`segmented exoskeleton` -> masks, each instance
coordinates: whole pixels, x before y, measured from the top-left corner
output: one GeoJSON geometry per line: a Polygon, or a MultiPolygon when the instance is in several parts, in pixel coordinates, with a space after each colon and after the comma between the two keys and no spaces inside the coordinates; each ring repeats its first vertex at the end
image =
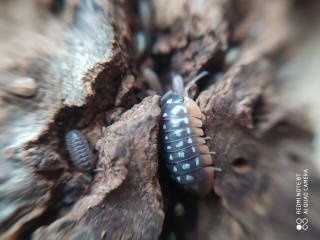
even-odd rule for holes
{"type": "Polygon", "coordinates": [[[90,171],[92,167],[93,155],[88,143],[86,139],[79,131],[75,130],[70,130],[72,131],[67,132],[65,138],[67,149],[69,153],[72,164],[80,170],[89,171],[90,171]]]}
{"type": "Polygon", "coordinates": [[[202,72],[184,88],[181,76],[175,76],[173,79],[173,91],[169,91],[161,98],[162,120],[162,128],[161,126],[164,154],[166,164],[173,179],[185,188],[201,195],[205,195],[212,190],[214,173],[217,168],[213,167],[213,160],[211,156],[212,152],[208,149],[202,128],[201,112],[199,106],[188,95],[189,90],[192,85],[201,78],[207,74],[207,72],[202,72]]]}

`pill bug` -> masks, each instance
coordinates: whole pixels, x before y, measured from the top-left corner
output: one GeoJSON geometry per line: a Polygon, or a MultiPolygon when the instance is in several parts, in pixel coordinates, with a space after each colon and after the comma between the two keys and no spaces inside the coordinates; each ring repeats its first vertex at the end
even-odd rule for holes
{"type": "Polygon", "coordinates": [[[172,178],[186,189],[191,191],[200,195],[205,195],[212,190],[214,173],[218,168],[213,167],[213,160],[211,156],[212,152],[208,149],[202,128],[201,112],[199,106],[188,95],[189,89],[200,79],[209,73],[203,72],[197,76],[184,88],[183,82],[181,76],[174,76],[172,81],[173,91],[168,91],[161,99],[162,121],[161,127],[162,133],[163,152],[167,167],[172,178]]]}
{"type": "Polygon", "coordinates": [[[138,0],[137,5],[137,11],[140,22],[138,29],[139,29],[136,34],[135,40],[136,46],[136,50],[139,58],[144,57],[146,53],[150,50],[151,40],[152,27],[153,17],[153,10],[151,4],[149,0],[138,0]]]}
{"type": "Polygon", "coordinates": [[[71,160],[72,164],[80,170],[86,171],[90,171],[92,167],[93,155],[90,148],[87,140],[86,139],[79,131],[75,130],[72,130],[68,131],[65,137],[66,146],[71,160]]]}

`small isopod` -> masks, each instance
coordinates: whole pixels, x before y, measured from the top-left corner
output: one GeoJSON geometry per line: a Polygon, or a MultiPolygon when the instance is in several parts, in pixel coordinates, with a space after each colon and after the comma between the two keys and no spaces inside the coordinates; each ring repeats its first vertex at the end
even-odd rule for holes
{"type": "Polygon", "coordinates": [[[140,20],[140,26],[139,30],[136,34],[135,40],[136,46],[136,50],[139,58],[144,56],[149,49],[151,45],[151,31],[153,19],[153,10],[151,4],[149,0],[138,0],[137,4],[138,16],[140,20]]]}
{"type": "Polygon", "coordinates": [[[164,157],[171,176],[177,183],[182,185],[184,188],[200,195],[205,195],[213,190],[213,185],[214,171],[220,169],[213,166],[213,160],[211,156],[215,152],[210,152],[206,144],[206,140],[202,127],[201,112],[199,106],[188,95],[189,89],[200,79],[209,73],[203,72],[196,77],[184,88],[183,81],[181,76],[173,76],[173,91],[169,91],[161,98],[162,120],[162,136],[164,151],[164,157]]]}
{"type": "Polygon", "coordinates": [[[151,4],[149,0],[139,0],[138,3],[138,12],[141,22],[142,26],[144,30],[149,32],[152,26],[153,16],[153,10],[151,4]]]}
{"type": "Polygon", "coordinates": [[[69,153],[72,164],[79,169],[83,171],[89,171],[92,169],[93,159],[93,154],[86,139],[79,131],[75,130],[71,130],[69,131],[68,131],[65,137],[66,146],[69,153]]]}

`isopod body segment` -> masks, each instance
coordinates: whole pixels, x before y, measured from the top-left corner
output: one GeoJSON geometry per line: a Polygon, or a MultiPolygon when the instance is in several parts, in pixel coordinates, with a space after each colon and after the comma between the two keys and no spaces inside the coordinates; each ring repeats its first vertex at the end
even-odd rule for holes
{"type": "MultiPolygon", "coordinates": [[[[182,79],[180,80],[174,79],[173,84],[174,91],[167,92],[161,99],[162,121],[161,127],[163,148],[163,152],[167,167],[171,176],[175,181],[186,189],[191,191],[200,195],[205,195],[213,190],[213,181],[214,173],[213,160],[207,147],[202,128],[201,112],[199,106],[189,97],[183,93],[183,89],[182,79]]],[[[186,90],[189,88],[187,85],[186,90]]]]}
{"type": "Polygon", "coordinates": [[[93,154],[86,139],[79,131],[75,130],[70,130],[72,131],[68,131],[65,137],[66,146],[69,154],[70,155],[70,159],[73,165],[80,170],[85,171],[90,171],[92,168],[93,154]]]}

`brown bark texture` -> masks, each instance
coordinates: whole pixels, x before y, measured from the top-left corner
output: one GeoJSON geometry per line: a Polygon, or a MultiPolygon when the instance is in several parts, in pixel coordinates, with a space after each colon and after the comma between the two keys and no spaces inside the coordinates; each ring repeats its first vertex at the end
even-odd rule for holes
{"type": "Polygon", "coordinates": [[[303,4],[287,0],[256,1],[252,0],[137,0],[133,1],[81,0],[13,0],[0,0],[0,157],[0,239],[240,239],[320,239],[320,188],[319,167],[313,154],[316,131],[308,117],[307,109],[291,103],[286,97],[291,90],[287,85],[296,84],[282,71],[290,60],[301,39],[299,28],[303,29],[300,19],[313,19],[316,4],[309,0],[303,4]],[[186,83],[203,70],[209,71],[209,76],[201,80],[193,93],[202,113],[205,135],[211,138],[207,141],[210,150],[216,152],[213,163],[223,171],[215,172],[213,192],[205,197],[195,196],[173,183],[167,172],[161,150],[161,122],[160,95],[169,89],[172,73],[180,74],[186,83]],[[65,134],[72,129],[78,130],[88,141],[93,155],[90,172],[77,167],[66,150],[65,134]],[[296,231],[296,173],[301,173],[308,168],[310,196],[307,231],[296,231]]]}

